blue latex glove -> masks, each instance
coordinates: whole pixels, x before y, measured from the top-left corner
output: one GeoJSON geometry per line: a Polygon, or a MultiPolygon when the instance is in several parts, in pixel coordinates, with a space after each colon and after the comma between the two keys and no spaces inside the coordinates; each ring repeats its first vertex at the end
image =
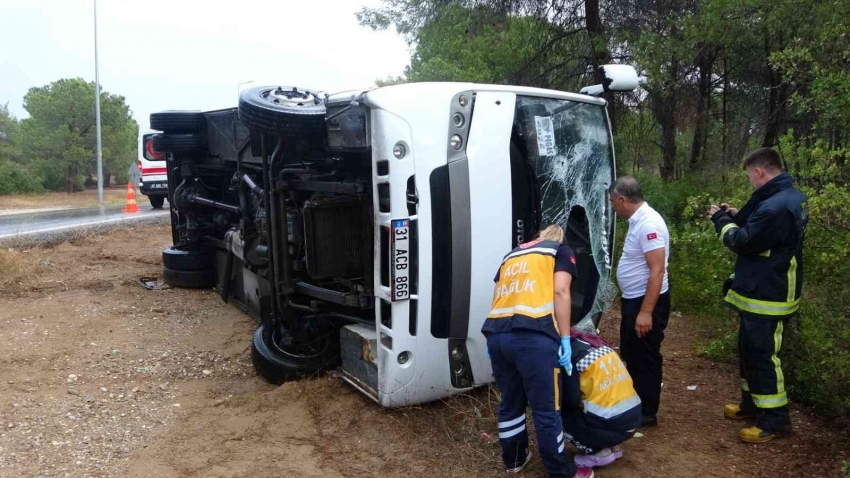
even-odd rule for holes
{"type": "Polygon", "coordinates": [[[490,359],[491,358],[489,352],[489,348],[487,347],[485,347],[485,354],[488,359],[490,359]]]}
{"type": "Polygon", "coordinates": [[[564,367],[568,376],[571,376],[572,372],[571,353],[571,339],[568,335],[567,337],[561,337],[561,345],[559,349],[558,356],[558,361],[561,366],[564,367]]]}

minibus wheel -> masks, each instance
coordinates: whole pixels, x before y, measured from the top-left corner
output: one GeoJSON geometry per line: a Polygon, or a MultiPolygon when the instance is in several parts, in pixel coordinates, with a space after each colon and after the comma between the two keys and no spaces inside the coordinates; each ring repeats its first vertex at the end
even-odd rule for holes
{"type": "Polygon", "coordinates": [[[294,87],[274,86],[266,86],[244,90],[240,95],[238,108],[240,120],[250,129],[264,133],[282,136],[295,136],[308,135],[323,131],[326,111],[323,96],[319,93],[311,90],[294,87]]]}
{"type": "Polygon", "coordinates": [[[206,119],[203,113],[196,111],[164,111],[150,114],[150,121],[151,129],[168,133],[192,133],[205,131],[206,127],[206,119]]]}
{"type": "Polygon", "coordinates": [[[302,339],[297,342],[282,323],[262,324],[254,331],[251,350],[252,362],[258,374],[272,384],[279,384],[302,377],[317,375],[338,365],[339,361],[339,347],[338,330],[331,324],[326,322],[309,324],[310,329],[302,332],[302,339]],[[304,334],[309,338],[304,341],[304,334]]]}

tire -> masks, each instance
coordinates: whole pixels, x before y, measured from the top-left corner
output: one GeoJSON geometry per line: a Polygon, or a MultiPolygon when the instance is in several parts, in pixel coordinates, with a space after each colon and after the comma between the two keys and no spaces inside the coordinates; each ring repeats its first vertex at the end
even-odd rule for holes
{"type": "Polygon", "coordinates": [[[187,272],[202,271],[208,272],[213,270],[215,261],[215,250],[208,248],[203,248],[199,250],[187,250],[180,246],[172,246],[162,250],[162,257],[163,267],[167,270],[187,272]]]}
{"type": "Polygon", "coordinates": [[[196,153],[206,151],[206,143],[202,135],[198,134],[157,134],[152,137],[153,146],[156,151],[170,153],[196,153]]]}
{"type": "Polygon", "coordinates": [[[318,345],[313,354],[303,355],[289,353],[282,348],[284,333],[278,325],[267,328],[262,323],[253,334],[251,352],[252,362],[257,373],[268,382],[278,385],[288,381],[303,377],[314,376],[339,365],[339,338],[337,329],[328,328],[320,331],[316,341],[318,345]]]}
{"type": "Polygon", "coordinates": [[[206,130],[206,119],[203,113],[195,111],[164,111],[150,114],[150,121],[151,129],[168,133],[189,133],[202,132],[206,130]]]}
{"type": "Polygon", "coordinates": [[[196,271],[183,271],[170,269],[163,267],[163,281],[170,286],[180,288],[190,288],[197,289],[212,288],[216,282],[213,269],[196,271]]]}
{"type": "Polygon", "coordinates": [[[151,206],[155,209],[159,209],[163,208],[165,200],[165,196],[148,196],[151,206]]]}
{"type": "Polygon", "coordinates": [[[248,89],[241,93],[238,107],[240,120],[250,129],[273,135],[286,136],[298,136],[314,134],[323,130],[326,110],[323,98],[315,91],[290,87],[281,87],[267,86],[248,89]]]}

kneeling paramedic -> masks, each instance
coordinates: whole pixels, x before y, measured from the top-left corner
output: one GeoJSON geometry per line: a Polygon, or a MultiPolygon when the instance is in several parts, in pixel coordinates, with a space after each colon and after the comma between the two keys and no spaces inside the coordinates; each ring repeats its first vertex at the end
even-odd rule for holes
{"type": "Polygon", "coordinates": [[[793,179],[783,169],[780,155],[770,148],[762,148],[748,155],[744,161],[744,169],[754,191],[749,201],[740,211],[727,204],[711,207],[709,214],[724,245],[737,254],[734,274],[726,283],[725,305],[740,313],[740,325],[738,341],[742,395],[741,404],[727,404],[723,414],[734,421],[755,418],[755,426],[742,429],[739,437],[747,443],[761,443],[790,432],[791,426],[780,356],[784,327],[799,307],[803,276],[803,242],[808,219],[804,208],[805,196],[793,186],[793,179]]]}
{"type": "Polygon", "coordinates": [[[631,438],[642,423],[641,401],[634,388],[632,379],[618,354],[598,336],[572,330],[572,354],[573,374],[565,378],[563,391],[562,416],[566,437],[580,453],[574,458],[577,466],[590,468],[608,465],[623,455],[618,445],[631,438]]]}
{"type": "Polygon", "coordinates": [[[560,388],[563,379],[561,366],[565,366],[567,374],[572,374],[570,332],[570,284],[576,273],[575,258],[571,249],[564,244],[564,231],[554,224],[541,231],[536,240],[520,245],[504,258],[497,274],[492,309],[481,330],[486,338],[495,381],[502,394],[498,417],[499,437],[507,473],[520,473],[531,458],[526,427],[526,407],[530,404],[543,464],[550,478],[593,478],[593,471],[587,468],[577,469],[567,455],[560,411],[560,388]]]}

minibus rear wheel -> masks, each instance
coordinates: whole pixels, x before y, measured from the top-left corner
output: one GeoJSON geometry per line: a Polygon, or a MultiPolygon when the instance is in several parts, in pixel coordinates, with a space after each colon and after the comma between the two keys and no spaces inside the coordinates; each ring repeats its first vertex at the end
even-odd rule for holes
{"type": "MultiPolygon", "coordinates": [[[[258,374],[272,384],[279,384],[302,377],[317,375],[338,365],[339,361],[339,345],[338,330],[331,324],[325,321],[321,323],[317,320],[312,324],[308,323],[309,330],[303,330],[301,335],[310,337],[306,340],[296,341],[283,324],[274,322],[270,325],[261,324],[253,335],[251,352],[252,362],[258,374]]],[[[311,319],[304,319],[305,323],[311,319]]]]}
{"type": "Polygon", "coordinates": [[[153,112],[150,116],[150,121],[151,129],[168,133],[189,133],[202,132],[206,130],[206,119],[204,114],[198,111],[172,111],[153,112]]]}

